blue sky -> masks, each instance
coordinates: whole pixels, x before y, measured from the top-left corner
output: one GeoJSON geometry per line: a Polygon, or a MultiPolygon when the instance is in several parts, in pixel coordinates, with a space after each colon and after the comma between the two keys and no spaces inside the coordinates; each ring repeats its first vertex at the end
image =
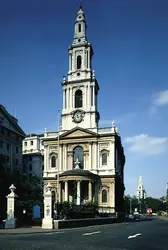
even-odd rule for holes
{"type": "MultiPolygon", "coordinates": [[[[87,35],[89,40],[93,45],[95,55],[94,56],[93,64],[100,87],[99,98],[99,109],[101,117],[100,126],[111,126],[111,121],[115,120],[121,134],[126,156],[125,175],[126,193],[135,194],[139,176],[142,175],[145,187],[149,196],[160,197],[165,194],[166,183],[168,179],[168,72],[168,0],[155,0],[83,0],[84,10],[86,15],[88,27],[87,35]]],[[[6,0],[1,2],[0,15],[0,103],[4,105],[11,114],[16,114],[22,129],[27,133],[42,133],[45,127],[52,131],[57,130],[57,110],[62,108],[62,91],[61,86],[62,76],[68,73],[68,47],[72,42],[74,30],[74,23],[79,4],[79,0],[68,0],[57,1],[53,0],[19,1],[6,0]]]]}

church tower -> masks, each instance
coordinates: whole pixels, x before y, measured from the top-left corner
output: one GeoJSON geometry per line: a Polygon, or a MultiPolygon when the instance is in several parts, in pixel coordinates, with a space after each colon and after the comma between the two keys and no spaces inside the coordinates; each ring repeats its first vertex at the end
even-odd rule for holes
{"type": "Polygon", "coordinates": [[[142,176],[140,176],[139,179],[137,193],[137,198],[138,200],[143,199],[145,199],[147,195],[146,196],[146,191],[145,191],[143,183],[142,176]]]}
{"type": "Polygon", "coordinates": [[[81,127],[86,129],[97,130],[98,126],[99,117],[99,113],[97,109],[97,100],[99,87],[95,75],[94,71],[92,67],[93,49],[91,44],[87,41],[86,32],[87,27],[85,15],[82,9],[81,5],[76,18],[75,25],[74,36],[72,45],[68,48],[69,56],[69,65],[68,78],[64,77],[62,84],[63,88],[63,98],[62,121],[62,130],[66,131],[72,129],[77,126],[81,127]]]}

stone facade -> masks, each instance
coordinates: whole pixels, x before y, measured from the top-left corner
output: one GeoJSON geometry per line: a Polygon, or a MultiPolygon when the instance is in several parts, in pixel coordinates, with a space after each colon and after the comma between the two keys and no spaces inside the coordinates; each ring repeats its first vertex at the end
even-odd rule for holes
{"type": "Polygon", "coordinates": [[[18,120],[14,117],[10,115],[4,106],[0,105],[0,165],[1,169],[3,167],[6,171],[7,172],[12,172],[16,170],[22,171],[22,140],[24,139],[25,135],[25,134],[18,124],[18,120]]]}
{"type": "Polygon", "coordinates": [[[44,186],[44,195],[46,192],[46,187],[49,182],[52,187],[53,196],[61,202],[67,201],[74,202],[79,205],[88,201],[94,201],[98,203],[99,207],[108,207],[110,213],[123,211],[124,179],[123,175],[124,171],[125,158],[120,135],[113,122],[111,127],[99,128],[98,124],[99,120],[99,114],[97,104],[99,86],[92,66],[93,49],[91,45],[87,40],[86,35],[86,19],[83,11],[81,7],[77,14],[75,25],[75,33],[73,42],[69,49],[69,64],[68,79],[64,78],[62,83],[63,93],[62,125],[60,131],[51,133],[46,130],[43,137],[44,149],[44,170],[43,174],[44,186]]]}
{"type": "Polygon", "coordinates": [[[45,135],[43,134],[39,135],[33,134],[31,135],[27,135],[26,137],[23,141],[22,145],[23,163],[23,172],[30,176],[36,176],[41,177],[43,176],[44,162],[44,148],[42,138],[45,135]]]}

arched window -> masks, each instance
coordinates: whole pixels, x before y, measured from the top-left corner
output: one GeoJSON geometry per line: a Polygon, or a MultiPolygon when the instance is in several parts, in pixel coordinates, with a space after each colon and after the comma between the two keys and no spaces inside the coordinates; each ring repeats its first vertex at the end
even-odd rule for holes
{"type": "Polygon", "coordinates": [[[51,167],[54,168],[56,167],[56,156],[52,156],[51,159],[51,167]]]}
{"type": "Polygon", "coordinates": [[[107,152],[103,152],[102,155],[102,165],[107,165],[107,152]]]}
{"type": "Polygon", "coordinates": [[[78,55],[77,58],[77,69],[81,69],[81,67],[82,59],[80,55],[78,55]]]}
{"type": "Polygon", "coordinates": [[[83,149],[81,146],[78,146],[74,148],[73,153],[73,166],[74,168],[77,167],[76,161],[80,162],[79,163],[78,166],[79,164],[79,168],[83,169],[83,165],[84,159],[83,161],[84,156],[83,149]]]}
{"type": "Polygon", "coordinates": [[[80,34],[81,30],[81,24],[79,24],[78,27],[78,31],[80,34]]]}
{"type": "Polygon", "coordinates": [[[107,203],[107,190],[103,190],[102,193],[102,203],[107,203]]]}
{"type": "Polygon", "coordinates": [[[81,90],[77,90],[75,93],[75,108],[79,108],[82,107],[82,91],[81,90]]]}

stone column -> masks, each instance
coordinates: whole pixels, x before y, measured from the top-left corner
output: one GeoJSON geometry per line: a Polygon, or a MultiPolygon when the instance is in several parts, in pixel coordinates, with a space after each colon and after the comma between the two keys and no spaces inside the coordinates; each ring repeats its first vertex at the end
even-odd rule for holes
{"type": "Polygon", "coordinates": [[[100,167],[100,155],[99,148],[99,144],[97,144],[97,169],[101,168],[100,167]]]}
{"type": "Polygon", "coordinates": [[[44,196],[44,217],[42,223],[42,228],[45,229],[53,229],[53,225],[52,210],[52,193],[51,191],[52,187],[50,183],[48,183],[47,187],[47,191],[44,196]]]}
{"type": "Polygon", "coordinates": [[[80,205],[81,201],[81,194],[80,185],[80,181],[77,181],[77,205],[80,205]]]}
{"type": "Polygon", "coordinates": [[[72,61],[72,54],[69,54],[69,71],[73,70],[72,69],[71,65],[72,67],[71,59],[72,61]]]}
{"type": "Polygon", "coordinates": [[[65,181],[65,201],[68,201],[68,181],[65,181]]]}
{"type": "Polygon", "coordinates": [[[67,88],[66,91],[66,109],[69,109],[69,88],[67,88]]]}
{"type": "Polygon", "coordinates": [[[7,197],[7,218],[5,224],[5,228],[9,229],[11,228],[15,228],[16,226],[16,221],[14,213],[15,207],[15,199],[17,196],[14,192],[15,188],[16,189],[14,185],[12,184],[9,188],[11,192],[7,197]]]}
{"type": "Polygon", "coordinates": [[[92,143],[89,143],[89,170],[93,169],[92,168],[92,143]]]}
{"type": "Polygon", "coordinates": [[[65,166],[63,170],[66,171],[67,169],[67,145],[65,145],[64,149],[65,157],[64,155],[65,162],[65,166]]]}
{"type": "Polygon", "coordinates": [[[85,88],[85,107],[87,107],[87,86],[85,86],[84,90],[85,88]]]}
{"type": "Polygon", "coordinates": [[[98,145],[96,141],[94,145],[95,149],[95,154],[94,152],[95,158],[94,169],[97,170],[98,170],[98,145]]]}
{"type": "Polygon", "coordinates": [[[70,101],[69,108],[72,108],[72,88],[71,87],[69,91],[69,95],[70,101]]]}
{"type": "Polygon", "coordinates": [[[60,152],[60,158],[59,171],[62,171],[62,145],[61,143],[59,148],[60,152]]]}
{"type": "Polygon", "coordinates": [[[89,181],[88,190],[88,195],[89,201],[92,201],[92,183],[93,182],[89,181]]]}
{"type": "Polygon", "coordinates": [[[93,106],[95,106],[95,86],[93,86],[93,106]]]}
{"type": "Polygon", "coordinates": [[[63,109],[65,109],[65,88],[63,91],[63,109]]]}

